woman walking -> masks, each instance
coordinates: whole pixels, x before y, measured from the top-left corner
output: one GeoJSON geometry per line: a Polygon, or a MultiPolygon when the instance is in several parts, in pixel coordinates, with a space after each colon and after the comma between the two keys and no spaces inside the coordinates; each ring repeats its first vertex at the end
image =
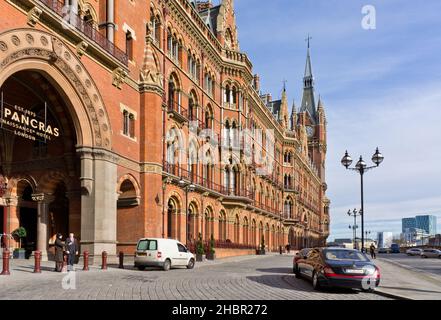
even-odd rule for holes
{"type": "Polygon", "coordinates": [[[56,264],[55,271],[60,272],[62,271],[63,263],[63,256],[64,252],[65,244],[62,240],[62,234],[58,233],[56,237],[55,244],[55,260],[56,264]]]}

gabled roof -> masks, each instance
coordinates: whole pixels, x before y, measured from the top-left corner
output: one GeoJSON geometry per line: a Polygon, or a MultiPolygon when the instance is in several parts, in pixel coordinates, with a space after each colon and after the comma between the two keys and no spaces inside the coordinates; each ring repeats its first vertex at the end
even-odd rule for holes
{"type": "Polygon", "coordinates": [[[215,36],[217,33],[217,22],[220,9],[220,5],[211,8],[200,11],[199,10],[199,14],[202,19],[205,23],[210,29],[215,36]]]}
{"type": "Polygon", "coordinates": [[[281,109],[282,101],[280,100],[274,100],[276,101],[272,101],[267,104],[268,109],[269,109],[275,118],[276,120],[280,120],[281,109]]]}

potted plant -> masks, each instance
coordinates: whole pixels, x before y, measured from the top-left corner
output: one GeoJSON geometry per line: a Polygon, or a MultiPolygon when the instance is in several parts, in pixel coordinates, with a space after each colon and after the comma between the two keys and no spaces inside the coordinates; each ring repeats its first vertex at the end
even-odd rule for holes
{"type": "Polygon", "coordinates": [[[26,251],[23,247],[22,249],[22,239],[25,238],[26,238],[27,234],[26,230],[24,227],[20,227],[15,230],[12,233],[13,238],[17,241],[19,241],[19,248],[14,249],[13,254],[13,258],[16,259],[25,259],[26,255],[26,251]]]}
{"type": "Polygon", "coordinates": [[[205,252],[202,239],[202,234],[200,233],[199,232],[198,239],[196,246],[196,261],[201,262],[205,260],[205,252]]]}
{"type": "Polygon", "coordinates": [[[215,248],[215,242],[213,234],[211,234],[211,238],[210,239],[208,251],[206,256],[208,260],[214,260],[215,258],[215,251],[214,246],[215,248]]]}

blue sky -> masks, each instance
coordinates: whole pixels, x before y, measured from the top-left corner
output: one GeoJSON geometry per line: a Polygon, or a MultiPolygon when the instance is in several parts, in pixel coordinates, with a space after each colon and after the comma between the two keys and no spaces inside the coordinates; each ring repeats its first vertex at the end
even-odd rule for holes
{"type": "Polygon", "coordinates": [[[441,0],[428,0],[419,2],[396,0],[274,0],[270,1],[248,0],[235,0],[235,9],[241,50],[248,54],[254,66],[254,72],[260,74],[262,91],[271,92],[276,99],[281,93],[283,79],[287,80],[288,98],[299,106],[306,55],[306,36],[311,35],[311,53],[316,86],[316,95],[320,94],[325,104],[328,122],[328,145],[327,168],[328,196],[331,200],[331,239],[352,236],[348,226],[352,220],[346,215],[347,209],[360,207],[359,175],[345,170],[339,163],[346,148],[355,160],[361,154],[369,161],[377,145],[386,158],[382,166],[365,174],[365,195],[366,229],[373,232],[384,231],[400,232],[402,217],[428,213],[438,216],[438,231],[441,232],[441,170],[439,164],[441,157],[441,18],[441,0]],[[376,10],[376,30],[366,30],[361,27],[363,5],[373,5],[376,10]]]}

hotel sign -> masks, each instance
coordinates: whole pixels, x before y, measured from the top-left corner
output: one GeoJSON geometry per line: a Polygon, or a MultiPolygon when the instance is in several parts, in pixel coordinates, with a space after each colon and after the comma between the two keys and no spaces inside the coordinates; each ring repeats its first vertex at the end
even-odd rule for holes
{"type": "Polygon", "coordinates": [[[34,112],[20,106],[7,104],[3,100],[3,94],[1,97],[0,124],[0,128],[14,133],[14,135],[35,141],[37,140],[46,142],[58,137],[60,134],[60,129],[47,123],[47,106],[45,103],[44,112],[44,118],[40,117],[34,112]]]}

